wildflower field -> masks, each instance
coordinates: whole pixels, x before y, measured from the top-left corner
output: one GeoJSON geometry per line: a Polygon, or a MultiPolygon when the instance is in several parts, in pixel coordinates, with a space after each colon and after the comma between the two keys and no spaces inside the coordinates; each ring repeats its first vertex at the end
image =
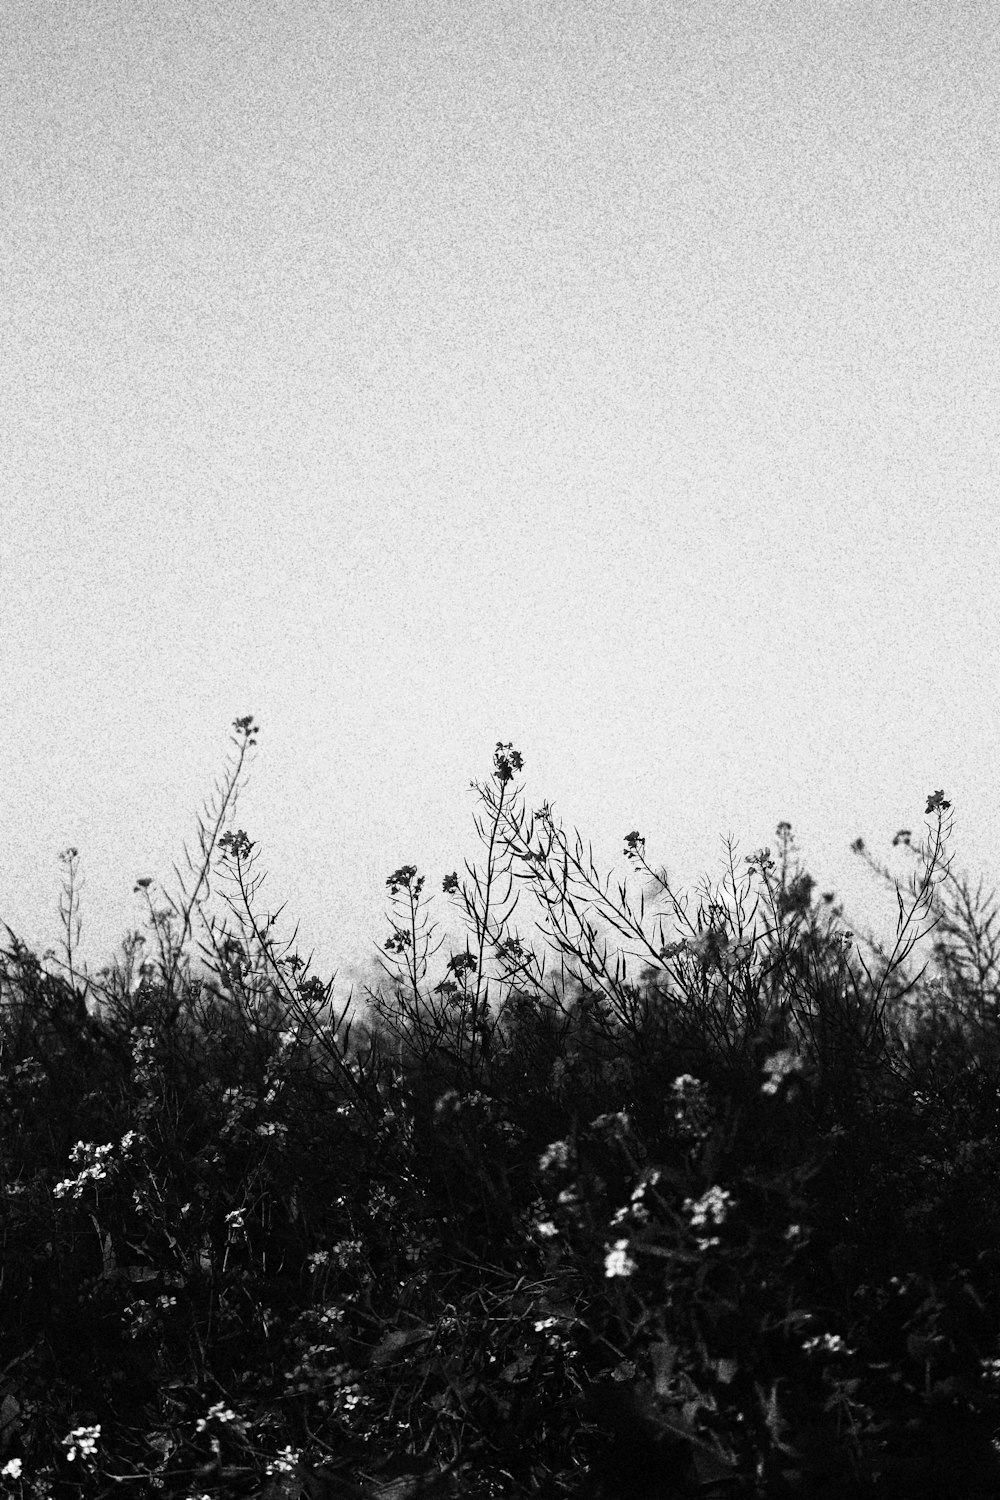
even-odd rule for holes
{"type": "Polygon", "coordinates": [[[628,832],[623,850],[656,902],[611,890],[547,806],[524,810],[519,751],[498,742],[477,821],[486,863],[442,882],[468,936],[432,973],[424,878],[409,864],[387,878],[392,927],[364,1016],[351,1015],[254,908],[256,845],[231,823],[234,795],[257,730],[248,717],[235,722],[234,754],[181,898],[157,905],[145,880],[150,938],[133,933],[110,970],[81,975],[74,948],[76,850],[66,851],[65,955],[36,958],[8,927],[0,956],[0,1493],[16,1497],[263,1497],[267,1499],[589,1496],[596,1500],[800,1496],[967,1499],[1000,1495],[1000,1038],[995,917],[950,871],[946,796],[932,792],[893,951],[861,955],[836,906],[796,864],[789,824],[778,825],[776,850],[730,859],[719,891],[683,901],[646,862],[644,838],[628,832]],[[525,886],[544,912],[539,952],[513,922],[525,886]],[[207,915],[210,892],[222,891],[232,920],[207,915]],[[911,975],[906,961],[928,939],[931,956],[911,975]],[[621,938],[612,953],[596,921],[621,938]]]}

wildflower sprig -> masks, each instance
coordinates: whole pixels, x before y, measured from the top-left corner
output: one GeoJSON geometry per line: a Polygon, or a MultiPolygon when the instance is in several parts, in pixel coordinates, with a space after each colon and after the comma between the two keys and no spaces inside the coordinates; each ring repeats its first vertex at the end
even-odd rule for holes
{"type": "Polygon", "coordinates": [[[57,1199],[66,1197],[80,1199],[87,1188],[108,1180],[120,1162],[130,1156],[140,1142],[136,1132],[130,1130],[123,1135],[118,1143],[95,1144],[88,1142],[77,1142],[70,1150],[70,1161],[80,1169],[75,1177],[63,1179],[54,1186],[53,1194],[57,1199]]]}
{"type": "MultiPolygon", "coordinates": [[[[735,1205],[731,1194],[717,1185],[714,1185],[696,1200],[685,1198],[683,1205],[684,1211],[689,1214],[692,1228],[697,1229],[704,1228],[710,1221],[715,1226],[721,1226],[726,1220],[735,1205]]],[[[699,1249],[703,1250],[719,1245],[720,1241],[719,1236],[696,1236],[699,1249]]]]}

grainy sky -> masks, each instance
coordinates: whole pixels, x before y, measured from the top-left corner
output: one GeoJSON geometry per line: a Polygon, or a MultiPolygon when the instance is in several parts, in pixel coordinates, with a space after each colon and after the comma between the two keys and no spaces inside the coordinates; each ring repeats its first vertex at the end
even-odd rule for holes
{"type": "MultiPolygon", "coordinates": [[[[427,891],[479,853],[470,781],[487,777],[497,739],[525,755],[526,796],[592,840],[598,869],[624,874],[622,835],[637,828],[680,892],[721,877],[727,833],[741,859],[791,821],[806,865],[860,925],[891,931],[895,900],[847,850],[858,835],[904,876],[911,864],[889,845],[900,826],[923,834],[926,794],[941,787],[953,801],[956,872],[996,877],[1000,532],[996,512],[1000,423],[1000,13],[992,0],[777,3],[268,0],[5,0],[0,17],[0,695],[0,915],[38,949],[59,939],[60,850],[81,850],[83,952],[95,969],[144,918],[134,880],[150,875],[177,893],[172,867],[223,767],[233,718],[253,712],[262,732],[236,823],[261,845],[262,898],[323,974],[349,975],[387,935],[385,877],[406,861],[427,873],[427,891]]],[[[445,897],[436,898],[441,932],[462,930],[445,897]]]]}

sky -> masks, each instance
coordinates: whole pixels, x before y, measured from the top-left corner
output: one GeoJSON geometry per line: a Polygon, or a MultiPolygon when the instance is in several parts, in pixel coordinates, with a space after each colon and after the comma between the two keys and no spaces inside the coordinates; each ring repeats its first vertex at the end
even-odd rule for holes
{"type": "Polygon", "coordinates": [[[523,754],[525,796],[591,842],[598,871],[625,879],[622,837],[635,828],[680,893],[723,878],[727,834],[740,862],[787,820],[819,889],[835,890],[853,927],[893,933],[896,898],[848,848],[858,836],[905,881],[914,863],[891,840],[900,827],[925,836],[927,795],[940,787],[952,802],[954,872],[996,885],[1000,531],[996,519],[1000,406],[1000,14],[991,2],[816,0],[807,5],[677,0],[448,0],[189,0],[5,0],[0,19],[0,916],[37,951],[59,944],[60,851],[79,849],[83,959],[96,971],[146,919],[138,876],[172,893],[243,714],[261,727],[234,823],[259,845],[260,902],[322,977],[353,984],[389,933],[387,876],[407,862],[426,874],[431,920],[461,948],[465,929],[439,885],[484,854],[473,820],[498,740],[523,754]]]}

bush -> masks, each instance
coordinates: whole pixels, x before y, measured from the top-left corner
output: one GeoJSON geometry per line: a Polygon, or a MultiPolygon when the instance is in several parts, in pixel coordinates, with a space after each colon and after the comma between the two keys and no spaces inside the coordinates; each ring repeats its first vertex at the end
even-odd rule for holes
{"type": "Polygon", "coordinates": [[[937,822],[892,952],[868,968],[792,856],[791,827],[778,825],[780,865],[761,849],[699,901],[693,920],[630,832],[624,853],[665,894],[675,934],[608,890],[547,807],[526,816],[514,781],[522,756],[501,741],[482,798],[486,870],[442,881],[470,934],[431,986],[422,875],[408,864],[388,877],[392,927],[365,1023],[333,1007],[332,991],[253,914],[255,847],[244,831],[223,831],[256,727],[236,720],[236,755],[217,807],[200,826],[192,893],[157,910],[142,880],[158,961],[137,963],[145,938],[133,933],[100,983],[76,971],[74,944],[76,850],[67,851],[66,961],[52,973],[12,934],[0,967],[4,1277],[0,1333],[0,1473],[15,1496],[417,1496],[947,1496],[998,1492],[997,1044],[990,933],[961,885],[957,920],[943,906],[944,794],[927,798],[937,822]],[[540,901],[557,973],[511,927],[523,885],[540,901]],[[921,913],[935,917],[937,976],[905,975],[921,913]],[[212,879],[228,880],[232,926],[205,913],[212,879]],[[205,931],[200,975],[185,952],[197,916],[205,931]],[[597,920],[624,940],[610,959],[597,920]]]}

